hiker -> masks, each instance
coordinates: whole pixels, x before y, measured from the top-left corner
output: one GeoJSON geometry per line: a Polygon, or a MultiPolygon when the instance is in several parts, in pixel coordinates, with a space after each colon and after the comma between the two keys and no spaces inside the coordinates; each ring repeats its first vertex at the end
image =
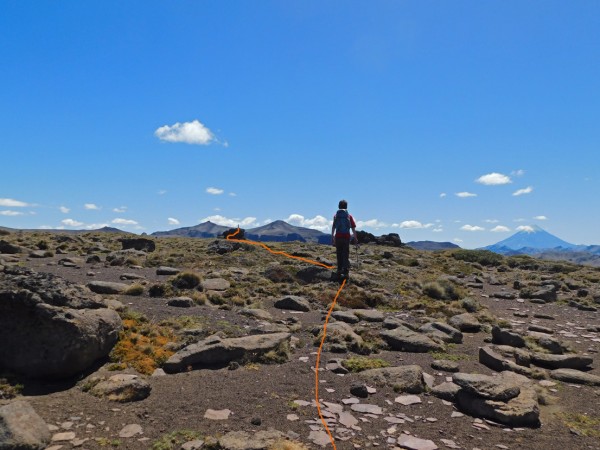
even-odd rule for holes
{"type": "Polygon", "coordinates": [[[350,254],[350,247],[351,237],[350,230],[352,230],[352,241],[358,244],[358,239],[356,233],[356,225],[352,216],[347,212],[347,200],[340,200],[336,214],[334,215],[332,229],[332,245],[336,246],[337,262],[337,274],[339,279],[347,279],[349,274],[350,264],[349,260],[350,254]]]}

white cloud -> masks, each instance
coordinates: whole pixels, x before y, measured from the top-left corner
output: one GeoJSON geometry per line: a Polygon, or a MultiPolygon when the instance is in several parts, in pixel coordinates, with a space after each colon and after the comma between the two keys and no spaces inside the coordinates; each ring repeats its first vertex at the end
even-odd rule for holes
{"type": "Polygon", "coordinates": [[[371,220],[363,221],[357,221],[356,223],[358,228],[364,228],[364,227],[376,229],[387,227],[390,226],[386,223],[382,222],[377,219],[369,219],[371,220]]]}
{"type": "Polygon", "coordinates": [[[209,129],[198,120],[192,120],[194,121],[180,123],[178,122],[173,125],[167,125],[157,128],[154,133],[161,141],[172,142],[181,142],[189,144],[202,145],[207,145],[216,140],[215,137],[209,129]]]}
{"type": "Polygon", "coordinates": [[[440,198],[445,198],[447,195],[445,192],[440,194],[440,198]]]}
{"type": "Polygon", "coordinates": [[[404,221],[399,224],[399,228],[410,229],[419,229],[430,228],[434,226],[432,223],[424,224],[418,221],[414,220],[410,220],[408,221],[404,221]]]}
{"type": "Polygon", "coordinates": [[[473,232],[478,231],[485,231],[485,228],[478,226],[473,226],[468,224],[461,226],[461,230],[473,232]]]}
{"type": "Polygon", "coordinates": [[[235,197],[238,195],[234,192],[231,192],[230,191],[229,196],[235,197]]]}
{"type": "Polygon", "coordinates": [[[86,210],[98,210],[101,208],[96,205],[97,204],[90,203],[87,203],[83,205],[86,210]]]}
{"type": "Polygon", "coordinates": [[[299,214],[291,214],[285,221],[290,224],[303,227],[320,230],[324,232],[331,229],[332,221],[320,215],[318,215],[311,219],[303,216],[299,214]]]}
{"type": "Polygon", "coordinates": [[[511,175],[519,177],[524,175],[525,174],[525,170],[519,169],[512,172],[511,171],[511,175]]]}
{"type": "Polygon", "coordinates": [[[169,225],[178,225],[181,223],[175,218],[171,218],[171,217],[167,219],[169,225]]]}
{"type": "Polygon", "coordinates": [[[206,187],[206,193],[213,195],[218,195],[223,194],[224,190],[219,188],[212,187],[208,187],[207,189],[206,187]]]}
{"type": "Polygon", "coordinates": [[[519,222],[524,222],[527,220],[523,218],[516,218],[518,219],[514,219],[513,221],[518,223],[519,222]]]}
{"type": "Polygon", "coordinates": [[[237,227],[238,225],[241,227],[246,227],[256,225],[256,217],[247,217],[243,219],[235,218],[230,219],[220,215],[213,215],[199,220],[202,223],[209,221],[218,225],[226,226],[231,227],[237,227]]]}
{"type": "Polygon", "coordinates": [[[157,193],[157,194],[162,196],[163,195],[164,195],[168,192],[165,190],[159,190],[157,193]]]}
{"type": "Polygon", "coordinates": [[[534,228],[531,226],[523,225],[525,226],[521,226],[517,227],[517,231],[521,231],[528,232],[528,233],[535,232],[534,228]]]}
{"type": "Polygon", "coordinates": [[[500,222],[496,219],[486,219],[485,222],[487,223],[494,224],[492,223],[497,223],[500,222]]]}
{"type": "Polygon", "coordinates": [[[59,210],[63,213],[66,214],[70,212],[70,208],[64,207],[66,206],[61,206],[60,208],[59,206],[59,210]]]}
{"type": "Polygon", "coordinates": [[[65,219],[61,221],[61,223],[67,226],[74,227],[78,227],[83,225],[83,222],[81,222],[71,219],[65,219]]]}
{"type": "Polygon", "coordinates": [[[543,215],[538,215],[540,216],[535,216],[534,219],[542,221],[548,220],[548,218],[547,217],[543,215]]]}
{"type": "Polygon", "coordinates": [[[432,230],[433,232],[437,233],[445,231],[442,229],[444,228],[439,227],[441,228],[436,228],[432,230]]]}
{"type": "Polygon", "coordinates": [[[506,175],[499,173],[494,172],[482,176],[475,180],[478,183],[486,185],[500,185],[509,184],[513,181],[506,175]]]}
{"type": "Polygon", "coordinates": [[[529,187],[515,191],[512,195],[514,196],[518,196],[531,193],[533,191],[533,187],[529,186],[529,187]]]}
{"type": "Polygon", "coordinates": [[[126,225],[138,225],[138,222],[134,220],[127,219],[121,218],[115,218],[112,222],[113,224],[126,225]]]}
{"type": "Polygon", "coordinates": [[[84,227],[84,229],[91,230],[101,229],[102,228],[107,227],[110,225],[106,223],[101,223],[97,224],[95,223],[93,224],[89,224],[84,227]]]}
{"type": "Polygon", "coordinates": [[[509,232],[511,231],[510,228],[509,228],[505,226],[499,225],[490,230],[493,232],[509,232]]]}
{"type": "Polygon", "coordinates": [[[475,197],[478,195],[473,193],[467,192],[458,192],[460,193],[456,193],[455,195],[461,198],[475,197]]]}
{"type": "Polygon", "coordinates": [[[0,211],[0,215],[5,216],[13,216],[24,215],[24,213],[10,210],[2,210],[4,211],[0,211]]]}
{"type": "Polygon", "coordinates": [[[8,198],[0,198],[0,207],[23,207],[34,206],[27,203],[20,201],[8,198]]]}
{"type": "Polygon", "coordinates": [[[126,206],[120,206],[122,207],[114,208],[113,211],[114,212],[118,213],[122,213],[126,212],[127,208],[126,206]]]}
{"type": "Polygon", "coordinates": [[[457,243],[462,243],[463,241],[463,240],[458,238],[454,238],[453,241],[457,243]]]}

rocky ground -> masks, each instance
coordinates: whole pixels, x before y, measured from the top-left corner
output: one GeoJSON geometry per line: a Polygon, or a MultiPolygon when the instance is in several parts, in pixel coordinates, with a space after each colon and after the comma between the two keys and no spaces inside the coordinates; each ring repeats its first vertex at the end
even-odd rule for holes
{"type": "MultiPolygon", "coordinates": [[[[29,232],[0,236],[0,448],[18,448],[2,442],[28,438],[28,448],[225,449],[332,448],[315,404],[315,364],[326,315],[339,286],[329,270],[269,252],[260,247],[214,239],[154,238],[120,242],[129,236],[107,233],[69,234],[29,232]]],[[[520,257],[507,258],[485,252],[458,250],[436,253],[421,252],[405,247],[366,245],[359,249],[360,266],[353,248],[351,281],[342,291],[329,323],[319,371],[321,408],[338,448],[600,449],[600,371],[597,360],[600,347],[600,271],[593,268],[520,257]]],[[[336,258],[332,247],[298,243],[270,244],[273,249],[328,264],[336,258]]]]}

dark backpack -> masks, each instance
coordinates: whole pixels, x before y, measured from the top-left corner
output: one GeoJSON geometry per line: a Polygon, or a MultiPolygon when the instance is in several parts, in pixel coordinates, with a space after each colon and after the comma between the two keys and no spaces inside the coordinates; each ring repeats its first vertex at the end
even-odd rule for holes
{"type": "Polygon", "coordinates": [[[348,211],[340,209],[337,212],[335,216],[335,225],[336,233],[345,233],[349,234],[351,227],[350,219],[348,211]]]}

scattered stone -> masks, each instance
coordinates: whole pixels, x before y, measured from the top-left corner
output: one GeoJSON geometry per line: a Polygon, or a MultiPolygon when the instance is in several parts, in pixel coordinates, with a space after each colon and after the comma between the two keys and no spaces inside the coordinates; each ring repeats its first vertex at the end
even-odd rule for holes
{"type": "Polygon", "coordinates": [[[557,288],[553,285],[546,285],[541,289],[532,293],[531,296],[532,299],[540,299],[546,302],[555,302],[557,299],[557,288]]]}
{"type": "Polygon", "coordinates": [[[129,424],[122,428],[119,433],[119,437],[124,438],[131,438],[137,435],[142,434],[143,434],[143,430],[141,426],[138,424],[129,424]]]}
{"type": "Polygon", "coordinates": [[[17,254],[22,252],[23,248],[17,245],[12,244],[4,240],[0,240],[0,253],[7,254],[17,254]]]}
{"type": "Polygon", "coordinates": [[[168,306],[176,307],[180,307],[187,308],[192,307],[195,305],[194,300],[188,297],[174,297],[176,298],[169,299],[167,303],[168,306]]]}
{"type": "Polygon", "coordinates": [[[523,336],[509,330],[494,326],[492,329],[492,342],[495,344],[504,345],[508,345],[514,347],[525,347],[525,341],[523,336]]]}
{"type": "Polygon", "coordinates": [[[274,307],[280,309],[295,311],[307,312],[311,310],[309,302],[305,298],[298,296],[290,295],[278,300],[274,303],[274,307]]]}
{"type": "Polygon", "coordinates": [[[151,252],[155,251],[156,246],[154,241],[150,239],[146,238],[139,237],[137,238],[122,238],[118,239],[122,245],[122,250],[134,249],[135,250],[147,252],[151,252]]]}
{"type": "Polygon", "coordinates": [[[181,449],[182,450],[200,450],[204,447],[205,441],[201,440],[193,440],[182,444],[181,449]]]}
{"type": "Polygon", "coordinates": [[[137,375],[131,374],[118,374],[110,376],[108,379],[101,377],[94,376],[84,381],[81,387],[85,390],[89,390],[90,394],[100,398],[106,398],[110,400],[123,403],[143,400],[149,396],[151,391],[151,385],[146,381],[137,375]]]}
{"type": "Polygon", "coordinates": [[[405,434],[401,434],[397,440],[397,444],[402,448],[410,450],[437,450],[438,446],[433,442],[434,441],[417,438],[413,436],[405,434]]]}
{"type": "Polygon", "coordinates": [[[120,277],[121,280],[142,280],[146,278],[142,275],[137,274],[133,273],[123,273],[120,277]]]}
{"type": "Polygon", "coordinates": [[[330,437],[329,436],[325,431],[319,430],[314,430],[310,432],[308,439],[310,440],[316,445],[323,447],[330,445],[331,441],[330,437]]]}
{"type": "Polygon", "coordinates": [[[357,375],[370,384],[393,387],[398,392],[403,392],[413,394],[418,394],[424,392],[425,387],[423,377],[423,372],[420,366],[415,365],[400,366],[365,370],[357,375]]]}
{"type": "Polygon", "coordinates": [[[297,421],[299,420],[299,416],[295,414],[289,414],[286,416],[287,420],[292,421],[297,421]]]}
{"type": "Polygon", "coordinates": [[[358,323],[360,319],[354,314],[350,311],[335,311],[330,315],[337,320],[347,323],[352,324],[358,323]]]}
{"type": "Polygon", "coordinates": [[[162,368],[168,373],[172,373],[184,371],[189,367],[202,368],[225,366],[231,362],[256,361],[266,353],[279,348],[285,343],[289,343],[291,335],[287,333],[274,333],[270,334],[254,335],[237,338],[227,338],[223,339],[213,336],[188,346],[171,356],[162,368]]]}
{"type": "Polygon", "coordinates": [[[201,282],[202,288],[206,291],[219,291],[217,292],[225,291],[231,287],[230,282],[224,279],[220,278],[215,278],[211,279],[208,279],[201,282]]]}
{"type": "Polygon", "coordinates": [[[382,312],[377,310],[371,309],[355,309],[351,312],[360,319],[369,322],[383,322],[385,317],[382,312]]]}
{"type": "Polygon", "coordinates": [[[558,355],[542,353],[531,353],[531,362],[538,366],[550,369],[558,369],[563,368],[579,370],[589,370],[593,360],[591,357],[570,354],[564,355],[558,355]]]}
{"type": "Polygon", "coordinates": [[[392,350],[411,352],[424,353],[432,351],[444,351],[444,346],[434,341],[428,337],[403,327],[399,327],[392,330],[381,331],[380,336],[385,340],[392,350]]]}
{"type": "Polygon", "coordinates": [[[87,286],[92,292],[100,294],[110,294],[108,295],[117,294],[122,294],[129,286],[128,284],[115,282],[99,281],[93,281],[87,284],[87,286]]]}
{"type": "Polygon", "coordinates": [[[361,398],[367,398],[369,394],[366,384],[356,384],[356,383],[352,385],[350,389],[350,393],[355,396],[361,398]]]}
{"type": "Polygon", "coordinates": [[[485,399],[500,401],[507,401],[518,396],[520,392],[519,386],[515,383],[513,378],[507,377],[505,378],[501,376],[495,377],[479,374],[457,373],[453,375],[453,382],[458,385],[466,392],[485,399]]]}
{"type": "Polygon", "coordinates": [[[51,439],[53,443],[54,442],[63,442],[70,441],[76,438],[76,433],[74,432],[60,432],[62,433],[57,433],[53,435],[51,439]]]}
{"type": "Polygon", "coordinates": [[[348,428],[352,428],[358,424],[358,421],[350,412],[344,411],[339,414],[339,418],[338,419],[339,423],[348,428]]]}
{"type": "Polygon", "coordinates": [[[458,372],[459,370],[459,365],[457,362],[448,360],[435,360],[431,363],[431,367],[436,370],[438,370],[450,372],[458,372]]]}
{"type": "Polygon", "coordinates": [[[407,406],[414,404],[418,404],[422,403],[421,398],[416,395],[404,395],[395,398],[395,402],[407,406]]]}
{"type": "Polygon", "coordinates": [[[18,400],[0,407],[0,448],[7,449],[42,450],[46,448],[51,439],[50,432],[48,426],[44,421],[26,401],[18,400]]]}
{"type": "Polygon", "coordinates": [[[204,418],[211,420],[226,420],[228,419],[230,414],[231,414],[231,410],[227,409],[219,410],[207,409],[204,415],[204,418]]]}
{"type": "Polygon", "coordinates": [[[383,411],[381,407],[376,405],[370,404],[366,404],[356,403],[358,404],[353,404],[351,405],[351,409],[356,412],[372,414],[379,415],[383,414],[383,411]]]}
{"type": "Polygon", "coordinates": [[[551,378],[561,381],[569,383],[588,385],[595,386],[600,386],[600,376],[588,373],[573,369],[563,368],[561,369],[552,370],[550,373],[551,378]]]}
{"type": "Polygon", "coordinates": [[[273,319],[272,315],[267,311],[266,310],[245,308],[245,309],[240,310],[240,314],[247,316],[256,318],[262,320],[266,320],[268,321],[273,319]]]}
{"type": "Polygon", "coordinates": [[[555,317],[551,315],[547,314],[540,313],[536,313],[532,316],[535,318],[540,319],[551,320],[555,320],[555,317]]]}
{"type": "Polygon", "coordinates": [[[330,359],[327,363],[325,368],[328,370],[338,374],[345,374],[349,373],[348,369],[345,368],[342,363],[344,361],[341,359],[330,359]]]}
{"type": "Polygon", "coordinates": [[[433,387],[431,393],[435,396],[441,399],[449,401],[455,401],[456,395],[461,388],[457,384],[450,382],[445,382],[440,384],[433,387]]]}
{"type": "Polygon", "coordinates": [[[316,283],[324,281],[328,282],[332,280],[333,274],[331,270],[316,266],[310,266],[302,269],[297,272],[296,275],[299,279],[305,283],[316,283]]]}
{"type": "Polygon", "coordinates": [[[464,313],[462,314],[456,315],[450,318],[448,322],[451,326],[463,332],[480,332],[482,325],[474,315],[470,313],[464,313]]]}
{"type": "Polygon", "coordinates": [[[177,275],[180,271],[180,269],[165,266],[161,266],[156,269],[156,274],[159,275],[177,275]]]}

